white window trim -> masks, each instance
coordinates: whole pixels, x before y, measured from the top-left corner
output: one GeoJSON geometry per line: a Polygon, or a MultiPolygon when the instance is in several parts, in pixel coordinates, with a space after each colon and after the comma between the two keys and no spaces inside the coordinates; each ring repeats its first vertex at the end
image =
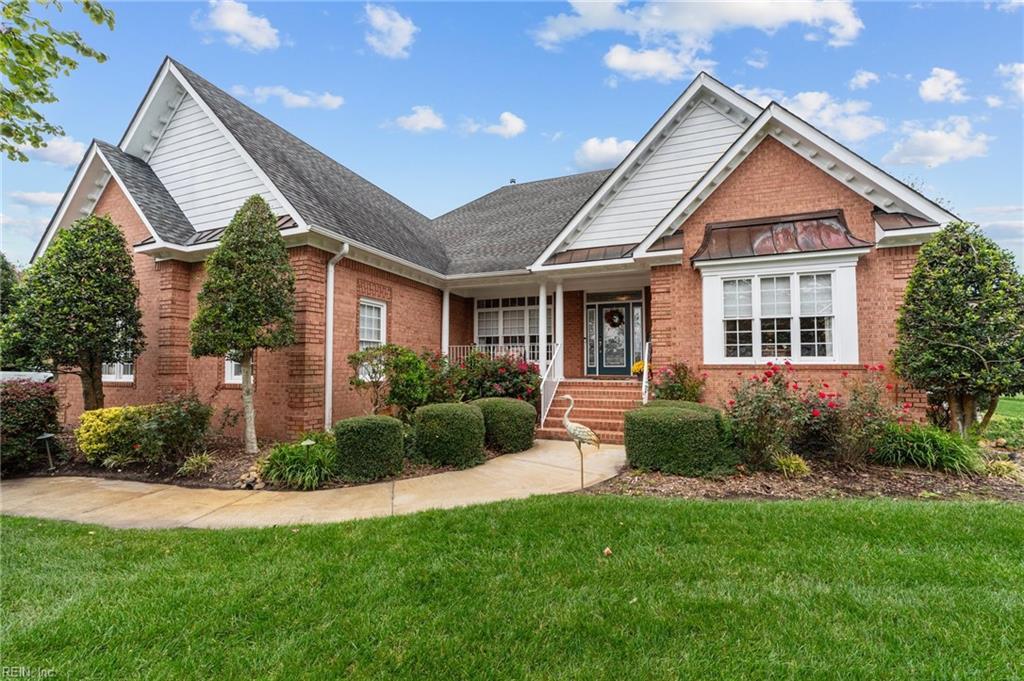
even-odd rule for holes
{"type": "Polygon", "coordinates": [[[357,308],[357,348],[364,342],[379,342],[381,346],[387,344],[387,304],[385,301],[369,298],[361,297],[359,300],[359,308],[357,308]],[[363,338],[359,310],[364,305],[380,308],[381,314],[381,328],[380,339],[363,338]]]}
{"type": "Polygon", "coordinates": [[[240,385],[242,382],[241,373],[237,376],[234,375],[233,369],[236,364],[240,367],[240,363],[234,361],[226,357],[224,361],[224,384],[231,385],[240,385]]]}
{"type": "Polygon", "coordinates": [[[758,365],[764,362],[789,359],[793,364],[859,364],[859,335],[858,330],[856,265],[859,258],[867,249],[852,249],[841,254],[802,254],[795,256],[762,256],[756,263],[747,258],[737,261],[695,262],[702,276],[704,364],[709,365],[758,365]],[[833,352],[831,357],[803,357],[781,358],[760,356],[760,288],[756,282],[752,289],[754,357],[726,357],[725,350],[723,295],[723,281],[731,279],[769,277],[789,274],[793,276],[791,287],[791,318],[795,319],[797,326],[791,330],[794,354],[798,354],[799,340],[799,274],[832,274],[833,318],[832,340],[833,352]]]}
{"type": "Polygon", "coordinates": [[[113,382],[124,383],[134,382],[134,362],[126,363],[115,362],[117,363],[104,363],[104,367],[108,364],[114,366],[114,373],[110,374],[103,371],[101,376],[102,382],[115,383],[113,382]],[[131,365],[132,369],[131,372],[126,372],[125,366],[131,365]]]}

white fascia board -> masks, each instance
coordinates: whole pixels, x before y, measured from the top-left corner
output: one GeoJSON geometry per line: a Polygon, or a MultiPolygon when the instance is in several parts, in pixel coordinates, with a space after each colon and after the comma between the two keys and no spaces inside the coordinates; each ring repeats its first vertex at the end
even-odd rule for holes
{"type": "Polygon", "coordinates": [[[706,90],[712,98],[720,98],[749,118],[754,118],[761,112],[758,106],[704,73],[700,73],[669,108],[655,123],[633,149],[614,170],[582,207],[575,213],[562,230],[533,263],[531,269],[539,268],[585,221],[595,208],[599,208],[608,199],[608,195],[619,188],[619,183],[623,181],[629,172],[639,167],[647,156],[650,148],[656,141],[660,141],[663,132],[685,114],[685,108],[706,90]]]}
{"type": "Polygon", "coordinates": [[[302,229],[310,229],[309,225],[294,207],[284,196],[263,170],[246,151],[226,127],[220,119],[181,73],[177,69],[174,64],[168,61],[166,66],[182,88],[195,100],[197,104],[213,122],[215,126],[225,137],[246,162],[257,176],[268,188],[281,205],[302,229]]]}
{"type": "Polygon", "coordinates": [[[85,178],[92,166],[98,150],[95,141],[93,141],[80,162],[56,210],[35,249],[30,260],[31,263],[47,248],[64,217],[69,209],[85,178]]]}
{"type": "Polygon", "coordinates": [[[567,263],[551,265],[545,265],[537,267],[530,267],[531,271],[536,273],[549,272],[557,272],[569,270],[590,269],[605,267],[614,267],[633,264],[635,260],[631,257],[572,263],[567,263]]]}
{"type": "Polygon", "coordinates": [[[920,245],[943,228],[939,226],[934,226],[902,229],[896,230],[886,230],[875,223],[875,244],[877,248],[888,248],[904,246],[920,245]]]}
{"type": "Polygon", "coordinates": [[[857,261],[871,250],[869,247],[860,247],[837,250],[756,256],[716,260],[694,261],[693,266],[698,270],[720,274],[744,274],[754,271],[760,273],[778,270],[791,270],[797,265],[812,268],[842,265],[857,261]]]}

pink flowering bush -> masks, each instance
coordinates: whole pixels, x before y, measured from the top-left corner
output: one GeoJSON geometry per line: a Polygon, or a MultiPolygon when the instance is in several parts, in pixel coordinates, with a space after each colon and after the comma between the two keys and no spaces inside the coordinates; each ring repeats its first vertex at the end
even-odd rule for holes
{"type": "Polygon", "coordinates": [[[506,397],[531,402],[535,402],[539,397],[541,379],[537,364],[510,355],[493,358],[483,353],[474,353],[466,357],[463,361],[449,366],[450,381],[455,394],[455,399],[465,401],[488,397],[506,397]]]}
{"type": "Polygon", "coordinates": [[[707,374],[696,375],[684,362],[677,362],[653,372],[653,392],[656,399],[677,401],[700,402],[707,374]]]}

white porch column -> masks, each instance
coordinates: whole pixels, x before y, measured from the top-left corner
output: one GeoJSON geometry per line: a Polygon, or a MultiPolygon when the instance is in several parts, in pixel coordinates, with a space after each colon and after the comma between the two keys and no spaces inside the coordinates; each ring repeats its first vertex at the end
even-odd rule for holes
{"type": "Polygon", "coordinates": [[[555,370],[555,376],[559,379],[564,378],[564,359],[565,355],[564,338],[564,315],[563,292],[563,285],[559,280],[556,284],[553,309],[555,317],[554,320],[554,341],[560,349],[559,355],[556,359],[555,370]]]}
{"type": "Polygon", "coordinates": [[[547,291],[547,287],[546,282],[541,282],[539,288],[538,332],[539,346],[539,369],[541,376],[544,376],[547,366],[547,307],[546,303],[547,291]]]}
{"type": "Polygon", "coordinates": [[[441,351],[443,355],[449,355],[450,312],[450,291],[444,288],[442,299],[441,330],[441,351]]]}

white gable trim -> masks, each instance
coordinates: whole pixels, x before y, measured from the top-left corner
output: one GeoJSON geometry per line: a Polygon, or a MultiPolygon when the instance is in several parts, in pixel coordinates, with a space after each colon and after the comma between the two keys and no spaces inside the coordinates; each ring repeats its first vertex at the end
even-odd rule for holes
{"type": "Polygon", "coordinates": [[[953,214],[883,171],[774,102],[773,101],[762,113],[652,231],[636,249],[634,257],[640,258],[649,257],[648,250],[654,241],[678,228],[731,173],[766,137],[770,136],[868,201],[888,211],[898,211],[916,214],[941,224],[958,219],[953,214]]]}
{"type": "Polygon", "coordinates": [[[634,148],[601,185],[585,204],[577,211],[558,235],[539,256],[530,268],[532,270],[545,269],[543,263],[553,254],[573,235],[581,230],[595,213],[607,204],[614,193],[623,187],[630,173],[638,169],[658,145],[667,137],[669,128],[681,122],[690,108],[695,105],[697,97],[706,93],[711,104],[725,107],[726,111],[739,112],[741,123],[754,118],[761,112],[759,107],[705,73],[700,73],[657,121],[634,148]]]}

